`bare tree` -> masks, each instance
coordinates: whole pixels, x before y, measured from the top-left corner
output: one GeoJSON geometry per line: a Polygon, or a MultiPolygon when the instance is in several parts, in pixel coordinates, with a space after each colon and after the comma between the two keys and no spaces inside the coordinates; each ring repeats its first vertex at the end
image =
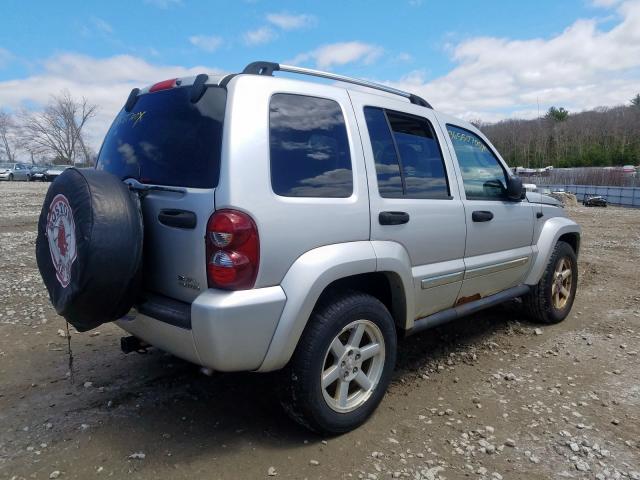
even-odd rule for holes
{"type": "Polygon", "coordinates": [[[18,150],[16,132],[17,128],[12,115],[4,111],[0,110],[0,159],[4,159],[9,162],[16,162],[16,150],[18,150]]]}
{"type": "Polygon", "coordinates": [[[59,95],[53,96],[49,104],[40,112],[23,112],[21,116],[21,131],[26,149],[35,154],[49,154],[65,164],[73,164],[79,154],[84,159],[87,149],[82,130],[88,121],[95,116],[97,106],[89,103],[84,97],[80,100],[74,99],[68,90],[63,90],[59,95]]]}

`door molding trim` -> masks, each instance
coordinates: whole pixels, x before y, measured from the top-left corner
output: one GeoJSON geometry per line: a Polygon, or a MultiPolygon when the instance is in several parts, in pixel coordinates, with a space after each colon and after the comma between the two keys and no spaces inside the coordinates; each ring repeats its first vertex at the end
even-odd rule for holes
{"type": "Polygon", "coordinates": [[[469,279],[491,274],[518,267],[525,265],[529,262],[530,258],[531,257],[527,256],[512,260],[475,268],[465,271],[464,275],[464,279],[469,279]]]}
{"type": "Polygon", "coordinates": [[[457,282],[463,280],[465,272],[461,271],[425,278],[421,280],[421,289],[428,289],[449,284],[457,282]]]}

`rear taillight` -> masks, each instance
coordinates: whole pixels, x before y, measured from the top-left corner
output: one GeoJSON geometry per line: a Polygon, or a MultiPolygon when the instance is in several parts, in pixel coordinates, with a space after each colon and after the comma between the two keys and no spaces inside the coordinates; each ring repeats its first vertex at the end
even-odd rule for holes
{"type": "Polygon", "coordinates": [[[242,212],[229,209],[224,209],[215,212],[209,219],[207,224],[206,241],[208,287],[235,290],[251,289],[254,285],[258,271],[259,259],[259,239],[257,227],[251,217],[242,212]]]}
{"type": "Polygon", "coordinates": [[[156,91],[170,89],[176,86],[176,84],[177,78],[172,78],[174,79],[170,79],[159,82],[150,87],[149,92],[151,93],[156,91]]]}

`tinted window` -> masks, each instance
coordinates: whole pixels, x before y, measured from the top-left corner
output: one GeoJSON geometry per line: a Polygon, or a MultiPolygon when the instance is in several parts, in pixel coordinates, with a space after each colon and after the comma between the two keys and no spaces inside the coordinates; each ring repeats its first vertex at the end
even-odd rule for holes
{"type": "Polygon", "coordinates": [[[506,173],[497,158],[482,139],[470,131],[451,125],[446,126],[453,145],[460,167],[467,199],[486,199],[501,200],[505,198],[506,180],[506,173]]]}
{"type": "Polygon", "coordinates": [[[97,168],[106,170],[122,178],[135,178],[144,183],[188,187],[209,188],[217,185],[219,174],[223,124],[227,91],[221,88],[209,87],[202,98],[195,104],[190,102],[190,87],[179,87],[141,95],[131,112],[121,111],[113,123],[105,139],[98,159],[97,168]]]}
{"type": "Polygon", "coordinates": [[[382,197],[389,198],[397,198],[403,196],[403,183],[393,138],[389,129],[385,114],[382,109],[369,107],[365,107],[364,112],[371,141],[374,156],[377,178],[379,192],[382,197]]]}
{"type": "Polygon", "coordinates": [[[349,197],[353,191],[353,180],[348,138],[343,114],[337,102],[331,100],[292,94],[274,94],[270,104],[270,154],[272,187],[275,193],[283,196],[306,197],[349,197]]]}
{"type": "Polygon", "coordinates": [[[365,115],[374,153],[379,191],[382,197],[395,197],[404,196],[412,198],[450,198],[443,158],[432,125],[425,119],[391,111],[366,106],[365,115]]]}

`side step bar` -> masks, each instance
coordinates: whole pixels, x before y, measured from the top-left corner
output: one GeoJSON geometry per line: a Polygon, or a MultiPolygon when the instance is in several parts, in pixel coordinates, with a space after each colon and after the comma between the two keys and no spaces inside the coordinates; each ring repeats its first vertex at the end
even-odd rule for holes
{"type": "Polygon", "coordinates": [[[413,327],[404,333],[408,336],[419,332],[442,324],[496,305],[511,299],[519,297],[528,293],[530,289],[529,285],[521,285],[506,290],[499,293],[441,311],[415,321],[413,327]]]}

